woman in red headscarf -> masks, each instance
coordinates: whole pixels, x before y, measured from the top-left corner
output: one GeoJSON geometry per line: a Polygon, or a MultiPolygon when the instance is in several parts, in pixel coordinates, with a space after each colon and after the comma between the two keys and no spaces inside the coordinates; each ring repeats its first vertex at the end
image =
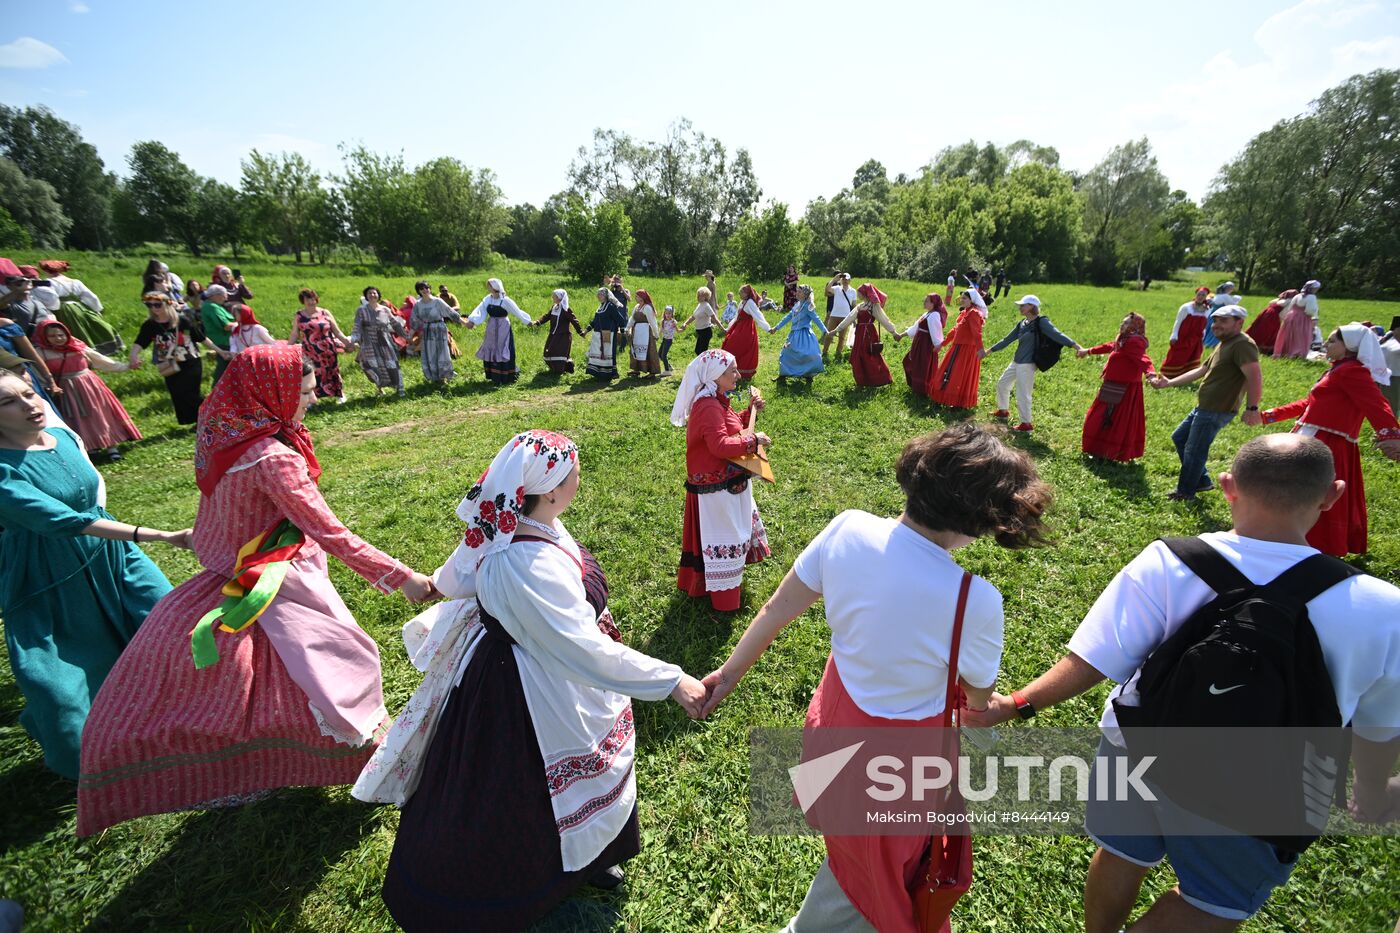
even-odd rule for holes
{"type": "Polygon", "coordinates": [[[141,434],[118,399],[94,371],[93,367],[108,372],[126,372],[130,365],[104,356],[73,337],[66,325],[54,320],[38,325],[36,347],[62,392],[59,398],[60,411],[64,419],[79,435],[89,451],[105,451],[111,460],[121,459],[117,444],[142,439],[141,434]]]}
{"type": "Polygon", "coordinates": [[[939,347],[943,344],[947,313],[942,296],[935,292],[927,293],[923,304],[924,313],[904,334],[912,339],[911,347],[903,359],[903,366],[910,389],[917,394],[925,396],[929,395],[929,385],[937,368],[939,347]]]}
{"type": "Polygon", "coordinates": [[[1281,315],[1298,293],[1297,289],[1288,289],[1278,295],[1277,299],[1266,306],[1245,332],[1257,345],[1260,352],[1266,355],[1273,355],[1275,343],[1281,327],[1281,315]]]}
{"type": "Polygon", "coordinates": [[[735,357],[741,379],[752,379],[759,365],[759,346],[757,329],[760,325],[765,332],[771,332],[771,328],[759,308],[757,291],[750,284],[744,284],[740,291],[741,306],[739,314],[729,326],[721,347],[735,357]]]}
{"type": "Polygon", "coordinates": [[[276,342],[266,328],[262,325],[249,305],[241,304],[236,307],[236,327],[230,334],[230,351],[236,353],[254,346],[268,345],[276,342]]]}
{"type": "Polygon", "coordinates": [[[431,581],[351,533],[333,514],[316,486],[321,469],[302,417],[315,397],[315,375],[299,346],[279,345],[253,347],[236,355],[200,410],[195,455],[196,479],[201,495],[191,543],[204,570],[160,601],[119,660],[95,700],[83,737],[77,832],[84,836],[142,815],[247,802],[276,787],[352,784],[387,726],[376,643],[357,624],[327,576],[327,552],[385,593],[398,589],[415,602],[432,593],[431,581]]]}
{"type": "Polygon", "coordinates": [[[854,322],[855,328],[851,351],[849,357],[855,382],[858,386],[875,387],[892,384],[892,377],[882,355],[883,346],[878,340],[877,323],[891,333],[897,341],[902,335],[889,319],[884,309],[888,297],[871,283],[864,283],[856,291],[863,300],[857,307],[855,313],[848,316],[834,332],[838,333],[854,322]]]}
{"type": "Polygon", "coordinates": [[[1082,434],[1082,451],[1091,456],[1123,462],[1135,460],[1143,456],[1145,444],[1145,414],[1142,383],[1144,375],[1156,372],[1147,351],[1148,343],[1145,333],[1145,317],[1135,312],[1126,316],[1120,326],[1120,333],[1114,341],[1079,350],[1077,356],[1109,354],[1102,375],[1102,385],[1086,416],[1082,434]]]}

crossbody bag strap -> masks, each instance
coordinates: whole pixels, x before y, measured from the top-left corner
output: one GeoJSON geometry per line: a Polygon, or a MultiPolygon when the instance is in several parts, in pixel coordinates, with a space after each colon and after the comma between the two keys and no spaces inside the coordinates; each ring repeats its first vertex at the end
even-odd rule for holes
{"type": "Polygon", "coordinates": [[[956,608],[949,653],[947,686],[946,687],[944,717],[945,725],[951,726],[953,713],[956,706],[959,652],[966,607],[973,575],[968,571],[963,572],[956,608]]]}

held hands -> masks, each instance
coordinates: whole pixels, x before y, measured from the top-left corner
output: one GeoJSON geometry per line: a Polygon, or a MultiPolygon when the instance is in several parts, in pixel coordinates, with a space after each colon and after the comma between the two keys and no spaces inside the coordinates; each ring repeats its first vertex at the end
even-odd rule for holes
{"type": "Polygon", "coordinates": [[[408,578],[401,586],[401,590],[410,603],[419,604],[433,599],[436,595],[440,596],[430,578],[415,571],[411,571],[408,578]]]}
{"type": "Polygon", "coordinates": [[[671,693],[671,697],[684,709],[689,717],[693,719],[703,718],[707,711],[707,690],[705,685],[700,681],[687,674],[682,673],[680,680],[671,693]]]}
{"type": "Polygon", "coordinates": [[[174,532],[169,532],[163,541],[170,546],[183,549],[192,549],[192,528],[188,528],[174,532]]]}
{"type": "Polygon", "coordinates": [[[1080,347],[1076,352],[1076,356],[1081,359],[1085,358],[1090,354],[1087,348],[1080,347]]]}
{"type": "Polygon", "coordinates": [[[1168,380],[1160,374],[1154,374],[1147,377],[1148,384],[1155,389],[1159,389],[1166,388],[1168,384],[1168,380]]]}
{"type": "Polygon", "coordinates": [[[1400,461],[1400,439],[1393,439],[1385,441],[1381,441],[1377,443],[1378,450],[1385,456],[1393,461],[1400,461]]]}
{"type": "Polygon", "coordinates": [[[988,354],[986,348],[982,348],[978,350],[978,358],[981,359],[985,358],[988,354]]]}
{"type": "Polygon", "coordinates": [[[1009,721],[1017,716],[1015,705],[1010,697],[994,692],[993,693],[985,710],[977,710],[970,708],[963,709],[959,713],[960,724],[964,726],[983,728],[996,726],[1009,721]]]}
{"type": "Polygon", "coordinates": [[[1254,427],[1262,426],[1263,420],[1261,413],[1258,411],[1245,411],[1241,416],[1241,421],[1246,425],[1254,427]]]}
{"type": "Polygon", "coordinates": [[[738,682],[738,678],[730,675],[721,667],[707,675],[702,681],[708,692],[702,711],[702,717],[708,717],[722,700],[730,694],[738,682]]]}

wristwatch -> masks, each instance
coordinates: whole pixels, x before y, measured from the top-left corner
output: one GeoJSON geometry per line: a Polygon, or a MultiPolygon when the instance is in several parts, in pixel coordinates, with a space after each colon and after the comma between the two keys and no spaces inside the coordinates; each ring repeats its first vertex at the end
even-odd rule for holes
{"type": "Polygon", "coordinates": [[[1020,719],[1027,720],[1036,715],[1036,709],[1026,697],[1020,691],[1016,691],[1011,694],[1011,698],[1016,708],[1017,713],[1020,719]]]}
{"type": "Polygon", "coordinates": [[[1250,405],[1245,407],[1245,411],[1250,412],[1259,412],[1259,405],[1250,405]]]}

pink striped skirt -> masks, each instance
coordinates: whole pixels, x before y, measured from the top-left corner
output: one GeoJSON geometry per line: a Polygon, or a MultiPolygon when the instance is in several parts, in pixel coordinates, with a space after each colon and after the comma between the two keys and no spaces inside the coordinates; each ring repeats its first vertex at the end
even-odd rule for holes
{"type": "Polygon", "coordinates": [[[100,377],[90,370],[59,376],[59,385],[64,390],[59,399],[59,409],[64,419],[79,435],[89,451],[104,450],[124,442],[142,439],[142,435],[120,402],[100,377]]]}
{"type": "Polygon", "coordinates": [[[325,555],[319,548],[294,562],[274,602],[258,621],[237,633],[215,632],[220,661],[197,671],[191,657],[190,632],[197,620],[221,601],[226,575],[206,570],[171,592],[157,604],[115,665],[93,703],[82,737],[77,832],[82,837],[139,816],[212,806],[278,787],[353,784],[386,729],[377,647],[358,626],[328,579],[325,555]]]}

